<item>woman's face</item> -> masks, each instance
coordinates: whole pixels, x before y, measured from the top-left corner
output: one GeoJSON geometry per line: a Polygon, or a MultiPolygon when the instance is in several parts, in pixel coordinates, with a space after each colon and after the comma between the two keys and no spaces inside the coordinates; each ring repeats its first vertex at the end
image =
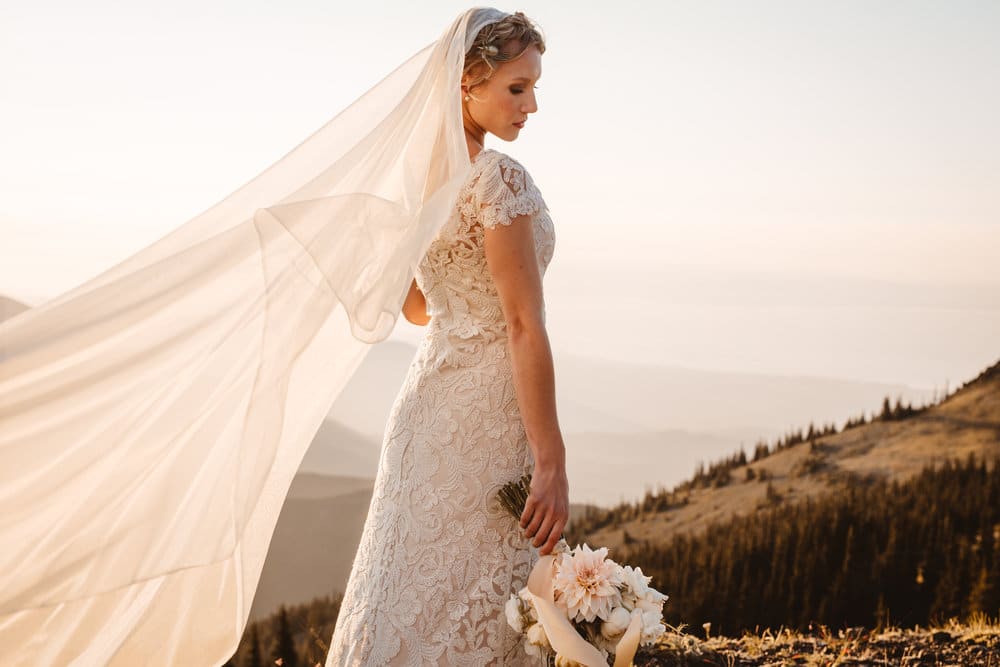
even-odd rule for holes
{"type": "Polygon", "coordinates": [[[530,45],[521,56],[512,61],[501,63],[489,79],[472,89],[470,100],[464,101],[464,96],[470,92],[467,87],[467,77],[463,76],[462,91],[464,110],[463,114],[466,127],[475,134],[488,132],[505,141],[512,141],[518,137],[521,129],[516,123],[525,121],[528,115],[538,110],[534,86],[541,76],[541,53],[536,45],[530,45]]]}

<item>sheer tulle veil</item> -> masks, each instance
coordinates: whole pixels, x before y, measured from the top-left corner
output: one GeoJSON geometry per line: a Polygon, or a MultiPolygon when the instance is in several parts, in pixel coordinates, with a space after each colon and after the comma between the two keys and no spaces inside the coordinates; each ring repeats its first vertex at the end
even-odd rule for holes
{"type": "Polygon", "coordinates": [[[176,230],[86,283],[0,324],[0,665],[221,665],[236,652],[278,515],[294,473],[332,404],[373,343],[386,339],[395,324],[417,264],[448,217],[471,166],[462,126],[460,83],[465,54],[479,30],[507,13],[478,6],[461,14],[436,41],[423,48],[272,166],[176,230]]]}

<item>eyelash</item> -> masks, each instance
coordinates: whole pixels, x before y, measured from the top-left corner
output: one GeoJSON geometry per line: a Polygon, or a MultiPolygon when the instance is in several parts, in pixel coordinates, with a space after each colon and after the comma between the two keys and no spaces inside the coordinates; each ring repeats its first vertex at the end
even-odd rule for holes
{"type": "MultiPolygon", "coordinates": [[[[523,89],[513,89],[512,87],[511,91],[515,94],[519,94],[524,92],[523,89]]],[[[537,86],[532,87],[537,90],[539,87],[537,86]]]]}

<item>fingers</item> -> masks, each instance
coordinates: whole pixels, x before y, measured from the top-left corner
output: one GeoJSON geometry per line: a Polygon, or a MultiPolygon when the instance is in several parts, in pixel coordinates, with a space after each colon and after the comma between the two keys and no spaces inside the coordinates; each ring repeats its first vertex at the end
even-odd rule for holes
{"type": "Polygon", "coordinates": [[[560,519],[555,521],[554,521],[549,532],[548,537],[539,551],[541,555],[547,555],[551,553],[561,536],[566,523],[566,519],[560,519]]]}
{"type": "Polygon", "coordinates": [[[535,503],[533,497],[529,496],[526,502],[525,507],[520,519],[520,528],[525,529],[533,516],[535,503]]]}
{"type": "Polygon", "coordinates": [[[526,528],[525,533],[527,538],[533,537],[546,517],[547,512],[544,508],[536,505],[530,520],[526,528]]]}
{"type": "Polygon", "coordinates": [[[568,521],[568,503],[565,497],[565,480],[546,481],[542,478],[536,478],[535,482],[541,480],[541,486],[537,489],[533,488],[527,499],[519,522],[526,539],[531,540],[534,547],[539,548],[541,555],[548,555],[559,541],[563,530],[568,521]]]}
{"type": "Polygon", "coordinates": [[[525,534],[526,539],[532,539],[532,545],[540,550],[540,555],[548,555],[560,539],[568,519],[565,512],[560,512],[551,507],[545,508],[535,504],[525,534]]]}
{"type": "Polygon", "coordinates": [[[539,528],[534,535],[534,539],[532,543],[536,548],[546,543],[554,523],[553,516],[550,511],[544,518],[539,528]]]}

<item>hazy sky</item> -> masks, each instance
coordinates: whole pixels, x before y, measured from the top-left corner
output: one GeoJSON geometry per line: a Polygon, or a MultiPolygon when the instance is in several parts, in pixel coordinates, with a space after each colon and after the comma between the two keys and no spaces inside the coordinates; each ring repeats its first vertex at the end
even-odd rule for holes
{"type": "MultiPolygon", "coordinates": [[[[960,381],[1000,356],[1000,72],[1000,2],[804,2],[539,2],[499,8],[523,11],[540,23],[547,38],[536,113],[513,145],[488,137],[487,145],[509,152],[527,166],[546,198],[557,229],[556,255],[546,277],[546,301],[558,350],[697,367],[933,384],[960,381]]],[[[412,54],[435,39],[467,4],[450,2],[107,2],[5,1],[0,9],[0,292],[35,304],[91,277],[201,212],[272,163],[412,54]]],[[[414,340],[421,332],[404,321],[395,335],[414,340]]]]}

